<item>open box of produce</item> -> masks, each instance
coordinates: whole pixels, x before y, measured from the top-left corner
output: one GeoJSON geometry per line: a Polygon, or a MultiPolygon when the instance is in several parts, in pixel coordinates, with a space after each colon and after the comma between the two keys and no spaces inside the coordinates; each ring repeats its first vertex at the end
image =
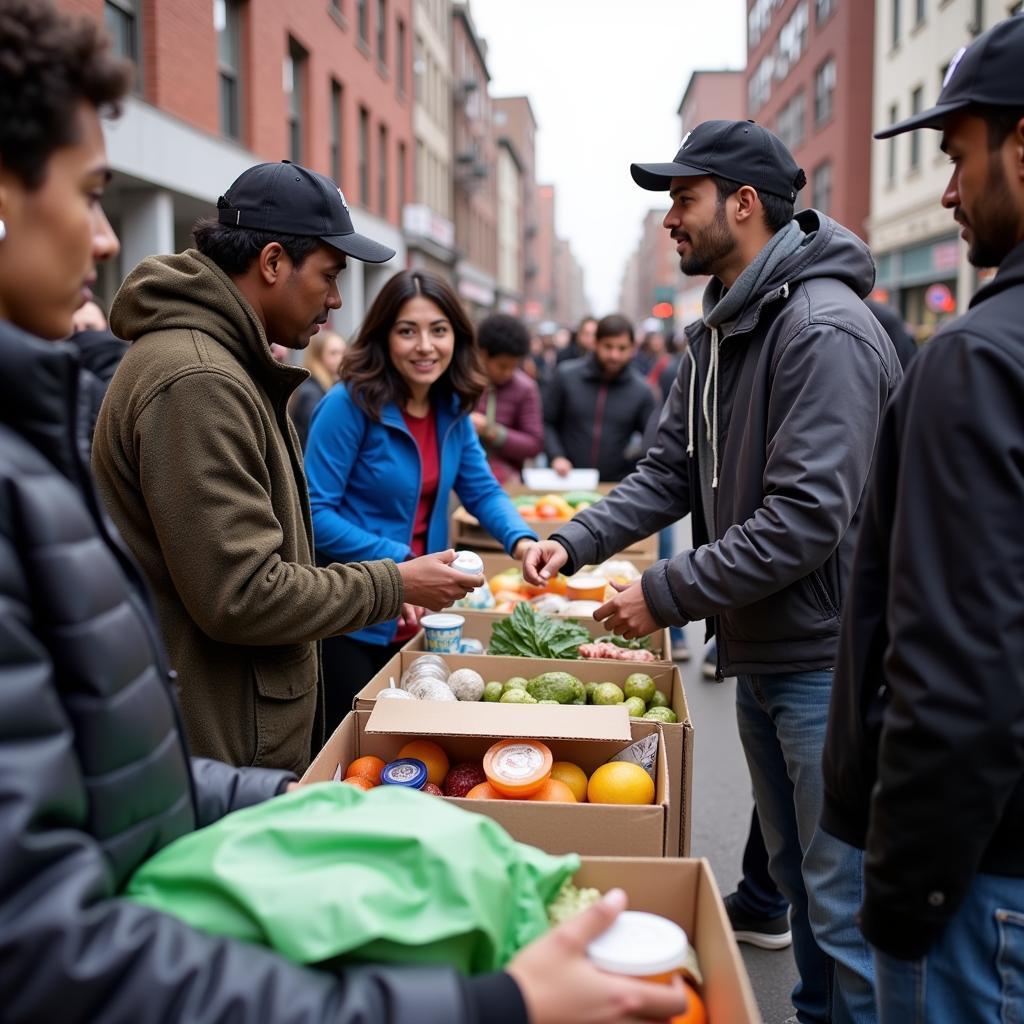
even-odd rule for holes
{"type": "Polygon", "coordinates": [[[422,787],[428,780],[464,808],[493,817],[515,838],[554,853],[578,852],[612,856],[633,853],[657,857],[678,854],[678,835],[670,830],[670,782],[663,738],[657,722],[630,723],[622,708],[593,708],[583,716],[578,708],[533,705],[511,708],[486,703],[380,700],[370,712],[357,710],[347,715],[303,777],[302,784],[335,780],[368,788],[387,783],[422,787]],[[577,787],[586,778],[585,800],[576,800],[577,787]],[[632,749],[639,742],[645,751],[632,749]]]}
{"type": "Polygon", "coordinates": [[[662,729],[664,751],[669,773],[669,832],[676,837],[672,853],[689,853],[692,822],[693,728],[679,671],[671,665],[522,658],[490,655],[433,655],[402,649],[355,697],[356,710],[369,710],[382,700],[382,691],[394,689],[420,694],[424,698],[403,696],[401,703],[439,704],[442,714],[460,714],[452,705],[467,703],[477,706],[490,704],[511,720],[521,707],[540,707],[563,715],[563,721],[580,720],[576,728],[584,735],[590,727],[587,720],[610,706],[628,715],[626,692],[636,695],[644,704],[644,717],[626,718],[639,734],[652,722],[662,729]],[[539,702],[543,701],[559,701],[561,707],[539,702]],[[419,660],[425,663],[413,671],[419,660]]]}
{"type": "MultiPolygon", "coordinates": [[[[538,494],[518,491],[510,497],[526,523],[542,539],[548,538],[578,513],[595,504],[613,488],[615,484],[602,484],[594,491],[538,494]]],[[[451,516],[451,540],[454,547],[498,551],[502,550],[501,545],[473,516],[460,506],[451,516]]],[[[643,539],[626,549],[624,553],[633,554],[655,561],[657,557],[658,539],[656,535],[643,539]]]]}
{"type": "Polygon", "coordinates": [[[480,557],[487,586],[459,601],[454,607],[507,614],[520,602],[529,602],[540,610],[557,615],[590,616],[603,601],[611,599],[616,592],[611,583],[628,584],[638,581],[644,571],[651,563],[640,557],[617,556],[598,565],[584,567],[572,578],[559,574],[540,587],[527,583],[523,577],[521,563],[506,556],[481,552],[480,557]],[[591,594],[584,599],[579,594],[591,594]]]}
{"type": "MultiPolygon", "coordinates": [[[[453,610],[463,619],[461,641],[468,645],[462,653],[489,653],[509,656],[632,661],[643,663],[671,664],[669,635],[667,628],[635,642],[611,636],[604,627],[590,616],[574,617],[537,611],[527,602],[518,604],[510,614],[502,614],[461,607],[453,610]],[[549,632],[544,626],[546,619],[557,625],[549,632]]],[[[425,633],[422,629],[405,644],[405,650],[427,651],[425,633]]]]}

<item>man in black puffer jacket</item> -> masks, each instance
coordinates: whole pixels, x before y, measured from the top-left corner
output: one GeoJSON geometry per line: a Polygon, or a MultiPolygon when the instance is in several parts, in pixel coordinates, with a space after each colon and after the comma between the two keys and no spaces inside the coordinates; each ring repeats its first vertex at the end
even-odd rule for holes
{"type": "Polygon", "coordinates": [[[97,502],[77,441],[77,357],[69,344],[46,344],[0,321],[0,346],[5,372],[0,379],[0,999],[4,1021],[167,1021],[421,1022],[460,1024],[483,1021],[526,1022],[517,986],[507,974],[464,980],[453,971],[416,971],[369,967],[337,979],[289,964],[267,950],[198,933],[175,919],[117,898],[117,892],[139,864],[178,837],[235,810],[279,794],[294,776],[282,771],[231,768],[218,762],[188,757],[167,667],[140,574],[97,502]]]}

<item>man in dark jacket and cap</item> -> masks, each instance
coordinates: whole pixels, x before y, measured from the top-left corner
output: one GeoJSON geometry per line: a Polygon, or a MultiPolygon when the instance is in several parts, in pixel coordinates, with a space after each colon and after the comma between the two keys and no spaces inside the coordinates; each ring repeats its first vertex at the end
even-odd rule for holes
{"type": "Polygon", "coordinates": [[[878,134],[879,139],[921,128],[939,129],[953,171],[941,201],[961,227],[974,266],[998,268],[998,274],[973,297],[968,313],[944,326],[915,359],[883,421],[858,552],[851,573],[825,753],[824,829],[866,850],[861,926],[875,953],[881,1021],[1010,1021],[1024,1014],[1024,533],[1024,74],[1024,16],[996,24],[953,59],[936,106],[878,134]]]}
{"type": "Polygon", "coordinates": [[[676,243],[683,273],[709,275],[702,320],[687,329],[689,346],[662,416],[654,445],[633,473],[601,502],[579,515],[526,557],[523,573],[532,583],[558,570],[594,563],[690,513],[694,548],[655,564],[594,615],[628,638],[706,618],[717,637],[719,672],[735,677],[738,721],[774,879],[791,905],[794,952],[801,978],[792,996],[800,1022],[873,1019],[872,964],[852,916],[860,897],[860,852],[817,829],[822,797],[821,759],[846,579],[882,410],[901,373],[891,342],[862,301],[874,284],[874,262],[862,241],[820,212],[805,210],[794,219],[794,201],[807,179],[779,138],[753,122],[709,121],[688,134],[671,164],[632,165],[633,177],[643,188],[669,190],[673,205],[663,221],[676,243]]]}

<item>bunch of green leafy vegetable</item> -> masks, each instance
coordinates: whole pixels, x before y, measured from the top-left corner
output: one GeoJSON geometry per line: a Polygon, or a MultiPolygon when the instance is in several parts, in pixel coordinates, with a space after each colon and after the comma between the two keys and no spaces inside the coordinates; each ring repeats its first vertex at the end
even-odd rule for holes
{"type": "Polygon", "coordinates": [[[592,640],[591,633],[574,619],[557,619],[544,613],[539,613],[525,600],[516,605],[510,616],[494,625],[488,651],[490,655],[562,659],[579,659],[579,646],[592,640]]]}
{"type": "Polygon", "coordinates": [[[629,650],[650,650],[650,645],[651,637],[647,636],[633,639],[628,639],[616,634],[610,634],[598,639],[602,642],[610,642],[621,648],[629,650]]]}

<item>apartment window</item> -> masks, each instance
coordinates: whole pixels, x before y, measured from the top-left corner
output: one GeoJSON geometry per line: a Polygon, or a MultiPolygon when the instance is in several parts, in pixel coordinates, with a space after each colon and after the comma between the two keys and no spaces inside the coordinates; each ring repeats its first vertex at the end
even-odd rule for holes
{"type": "Polygon", "coordinates": [[[359,110],[359,176],[360,204],[368,210],[370,206],[370,176],[369,159],[370,137],[370,119],[368,110],[361,106],[359,110]]]}
{"type": "Polygon", "coordinates": [[[806,99],[804,90],[800,89],[780,111],[776,125],[776,133],[779,137],[790,150],[794,150],[803,143],[805,136],[806,110],[806,99]]]}
{"type": "Polygon", "coordinates": [[[816,25],[822,26],[834,12],[836,8],[838,0],[815,0],[815,17],[816,25]]]}
{"type": "Polygon", "coordinates": [[[331,83],[330,134],[330,156],[331,174],[334,181],[340,184],[342,180],[343,94],[343,88],[340,83],[332,78],[331,83]]]}
{"type": "Polygon", "coordinates": [[[214,0],[214,24],[218,39],[220,126],[223,134],[234,139],[241,139],[241,61],[240,30],[241,6],[238,0],[214,0]]]}
{"type": "Polygon", "coordinates": [[[357,12],[357,25],[358,39],[364,46],[368,46],[369,42],[369,17],[368,6],[369,0],[356,0],[357,12]]]}
{"type": "Polygon", "coordinates": [[[117,56],[124,57],[137,63],[141,52],[139,25],[139,0],[105,0],[104,11],[105,24],[112,41],[112,49],[117,56]]]}
{"type": "Polygon", "coordinates": [[[377,53],[379,64],[383,66],[387,66],[387,19],[388,13],[387,0],[377,0],[377,53]]]}
{"type": "Polygon", "coordinates": [[[774,13],[782,4],[784,0],[756,0],[748,13],[748,35],[749,47],[752,48],[756,46],[769,27],[774,13]]]}
{"type": "Polygon", "coordinates": [[[341,20],[344,16],[342,5],[342,0],[328,0],[328,9],[330,14],[337,20],[341,20]]]}
{"type": "Polygon", "coordinates": [[[925,21],[926,15],[926,0],[915,0],[915,27],[921,25],[925,21]]]}
{"type": "MultiPolygon", "coordinates": [[[[887,139],[887,184],[892,185],[896,184],[897,172],[897,137],[887,139]]],[[[890,126],[896,124],[898,120],[898,108],[896,104],[889,106],[889,118],[888,122],[890,126]]]]}
{"type": "Polygon", "coordinates": [[[380,124],[378,135],[378,203],[379,211],[385,218],[388,214],[388,132],[386,126],[380,124]]]}
{"type": "Polygon", "coordinates": [[[408,201],[407,188],[407,150],[404,142],[399,142],[397,150],[397,171],[398,203],[399,215],[408,201]]]}
{"type": "Polygon", "coordinates": [[[308,55],[304,48],[289,36],[288,43],[288,52],[284,64],[284,88],[287,98],[287,116],[290,160],[297,163],[303,163],[305,135],[305,105],[307,65],[308,55]]]}
{"type": "Polygon", "coordinates": [[[892,48],[898,47],[899,42],[901,18],[901,0],[891,0],[892,4],[891,13],[891,24],[890,28],[891,32],[890,39],[892,48]]]}
{"type": "Polygon", "coordinates": [[[1008,7],[1008,15],[1011,16],[1024,13],[1024,0],[1019,0],[1019,2],[1013,3],[1008,7]]]}
{"type": "Polygon", "coordinates": [[[397,89],[400,95],[405,95],[407,83],[406,76],[406,26],[404,20],[398,18],[396,24],[395,62],[396,66],[397,89]]]}
{"type": "Polygon", "coordinates": [[[814,208],[827,215],[831,213],[832,195],[832,162],[827,160],[816,167],[812,175],[812,204],[814,208]]]}
{"type": "MultiPolygon", "coordinates": [[[[910,170],[915,171],[919,169],[921,156],[921,131],[909,132],[910,156],[910,170]]],[[[911,92],[911,116],[918,114],[923,110],[923,87],[919,86],[911,92]]]]}
{"type": "Polygon", "coordinates": [[[817,70],[815,76],[815,89],[814,114],[816,126],[820,126],[827,122],[832,116],[834,95],[836,82],[835,58],[829,57],[817,70]]]}
{"type": "Polygon", "coordinates": [[[773,78],[774,58],[773,54],[767,54],[758,64],[748,83],[748,109],[752,116],[770,99],[773,78]]]}
{"type": "Polygon", "coordinates": [[[791,69],[799,60],[806,48],[808,29],[808,10],[806,2],[801,2],[796,7],[781,29],[775,49],[773,73],[777,81],[783,80],[791,69]]]}

